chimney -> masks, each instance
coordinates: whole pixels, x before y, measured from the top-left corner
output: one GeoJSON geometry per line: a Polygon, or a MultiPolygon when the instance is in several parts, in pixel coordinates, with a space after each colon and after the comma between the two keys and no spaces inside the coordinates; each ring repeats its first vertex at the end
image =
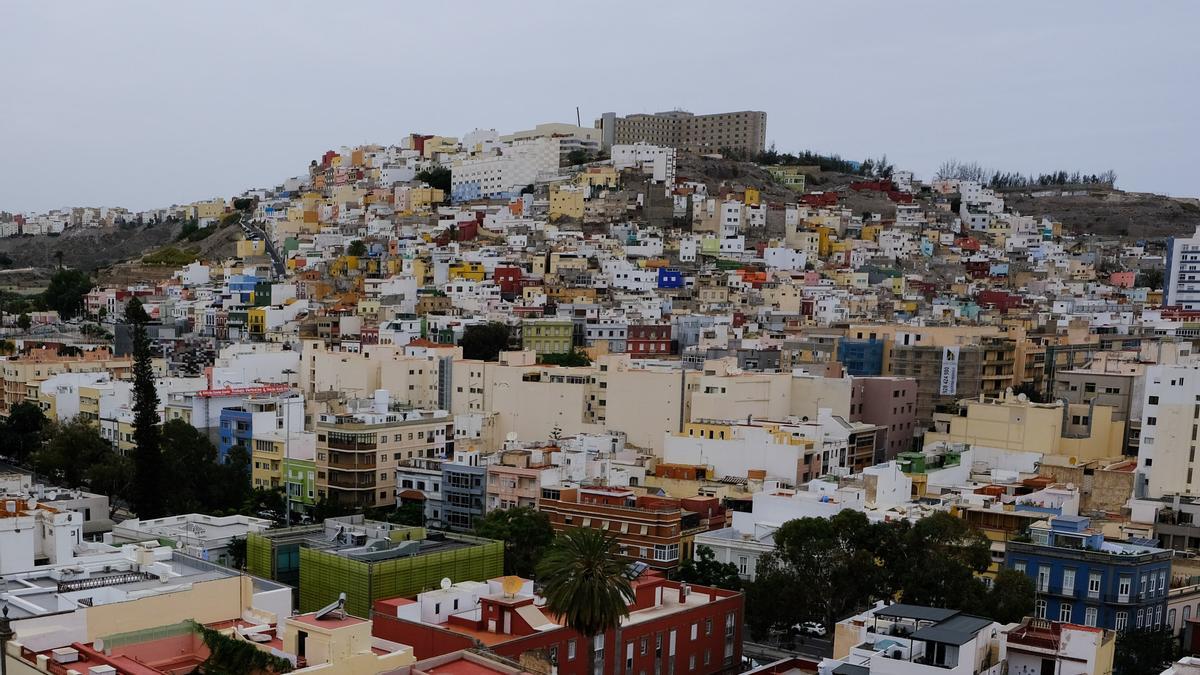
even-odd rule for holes
{"type": "Polygon", "coordinates": [[[684,604],[688,595],[689,591],[689,585],[686,583],[681,583],[679,587],[678,600],[679,604],[684,604]]]}

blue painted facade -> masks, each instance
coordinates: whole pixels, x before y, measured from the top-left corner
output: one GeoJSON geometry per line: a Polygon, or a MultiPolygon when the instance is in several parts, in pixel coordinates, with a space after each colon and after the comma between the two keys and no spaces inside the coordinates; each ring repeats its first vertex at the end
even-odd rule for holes
{"type": "Polygon", "coordinates": [[[1035,617],[1118,630],[1131,630],[1162,625],[1165,620],[1172,551],[1133,543],[1105,541],[1101,533],[1090,528],[1090,519],[1078,516],[1055,516],[1030,528],[1030,542],[1009,541],[1006,545],[1005,567],[1023,572],[1034,581],[1036,594],[1035,617]]]}
{"type": "Polygon", "coordinates": [[[837,354],[838,361],[842,364],[848,374],[856,377],[877,376],[882,375],[884,342],[880,340],[843,340],[838,343],[837,354]]]}
{"type": "Polygon", "coordinates": [[[237,274],[230,277],[227,282],[227,286],[234,299],[242,304],[251,304],[253,297],[255,288],[259,281],[257,277],[251,275],[237,274]]]}
{"type": "Polygon", "coordinates": [[[239,408],[224,408],[220,414],[218,453],[219,461],[224,462],[230,450],[237,445],[245,448],[247,455],[252,454],[252,414],[239,408]]]}
{"type": "Polygon", "coordinates": [[[682,274],[679,270],[670,268],[658,268],[657,286],[661,289],[674,289],[683,288],[684,283],[682,274]]]}

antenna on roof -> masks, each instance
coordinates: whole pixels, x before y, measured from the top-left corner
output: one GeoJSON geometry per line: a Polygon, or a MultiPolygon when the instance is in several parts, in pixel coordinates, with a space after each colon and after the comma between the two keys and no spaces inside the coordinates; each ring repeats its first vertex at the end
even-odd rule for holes
{"type": "Polygon", "coordinates": [[[577,126],[581,127],[581,119],[579,106],[576,106],[577,126]]]}

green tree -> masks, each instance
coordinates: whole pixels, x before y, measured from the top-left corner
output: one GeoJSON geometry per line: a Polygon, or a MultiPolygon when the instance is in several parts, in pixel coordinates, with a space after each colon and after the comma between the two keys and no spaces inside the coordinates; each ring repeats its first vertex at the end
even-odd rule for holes
{"type": "Polygon", "coordinates": [[[23,313],[19,315],[17,322],[18,327],[23,331],[28,331],[32,325],[32,321],[30,317],[27,313],[23,313]]]}
{"type": "Polygon", "coordinates": [[[716,560],[714,551],[708,546],[701,545],[696,548],[694,557],[682,561],[677,571],[677,578],[681,581],[706,586],[713,586],[730,590],[740,590],[742,586],[742,580],[735,565],[731,563],[722,563],[716,560]]]}
{"type": "Polygon", "coordinates": [[[41,445],[45,436],[49,423],[40,407],[28,401],[23,401],[10,407],[9,415],[0,425],[0,453],[20,464],[24,464],[41,445]]]}
{"type": "Polygon", "coordinates": [[[364,241],[360,240],[354,240],[347,246],[347,255],[361,257],[367,255],[367,247],[364,241]]]}
{"type": "Polygon", "coordinates": [[[395,508],[386,518],[389,522],[401,525],[417,527],[421,527],[425,526],[425,507],[423,503],[415,501],[404,503],[395,508]]]}
{"type": "Polygon", "coordinates": [[[968,609],[980,607],[985,587],[976,575],[986,570],[991,560],[989,541],[964,520],[945,512],[938,512],[921,519],[904,533],[903,558],[889,560],[888,569],[892,576],[892,587],[900,589],[903,602],[920,605],[968,609]]]}
{"type": "Polygon", "coordinates": [[[1005,568],[998,573],[991,589],[987,595],[986,605],[980,613],[1002,624],[1015,622],[1033,614],[1035,601],[1035,587],[1032,579],[1026,574],[1005,568]]]}
{"type": "Polygon", "coordinates": [[[247,552],[247,541],[245,536],[232,538],[226,548],[226,552],[228,556],[229,566],[234,569],[241,570],[245,568],[247,552]]]}
{"type": "Polygon", "coordinates": [[[76,418],[53,428],[48,442],[33,454],[32,462],[36,471],[67,487],[77,487],[85,484],[86,475],[89,468],[103,460],[104,456],[112,452],[110,445],[100,434],[96,427],[80,419],[76,418]]]}
{"type": "Polygon", "coordinates": [[[133,393],[134,405],[133,436],[135,447],[133,456],[134,472],[134,489],[131,502],[134,511],[141,519],[156,518],[165,515],[164,507],[168,490],[173,491],[178,488],[163,480],[163,458],[161,450],[157,392],[152,363],[151,345],[146,328],[149,319],[138,297],[130,298],[125,310],[125,321],[130,325],[133,341],[133,393]]]}
{"type": "Polygon", "coordinates": [[[58,269],[52,277],[49,284],[42,295],[42,300],[48,308],[57,311],[62,318],[69,319],[81,313],[84,303],[84,297],[93,288],[93,284],[89,276],[84,271],[73,269],[58,269]]]}
{"type": "Polygon", "coordinates": [[[539,360],[544,364],[568,367],[579,367],[591,365],[591,359],[584,352],[574,349],[568,352],[543,354],[539,360]]]}
{"type": "Polygon", "coordinates": [[[475,534],[480,537],[501,541],[505,543],[504,565],[506,574],[530,578],[536,573],[538,563],[547,547],[554,542],[554,532],[547,515],[531,507],[514,507],[506,509],[492,510],[476,522],[475,534]]]}
{"type": "Polygon", "coordinates": [[[577,148],[569,151],[566,158],[566,165],[573,166],[588,163],[586,162],[592,161],[593,154],[586,150],[577,148]]]}
{"type": "Polygon", "coordinates": [[[437,166],[423,170],[416,174],[416,179],[425,183],[431,187],[439,189],[449,194],[451,187],[451,170],[446,167],[437,166]]]}
{"type": "Polygon", "coordinates": [[[1124,631],[1118,635],[1114,655],[1113,672],[1117,675],[1157,675],[1170,665],[1177,658],[1177,643],[1170,630],[1154,629],[1124,631]]]}
{"type": "Polygon", "coordinates": [[[557,537],[537,567],[538,577],[542,584],[547,610],[562,617],[568,626],[583,637],[588,662],[595,671],[594,638],[620,625],[621,620],[629,615],[628,605],[635,598],[625,565],[618,560],[618,547],[615,537],[610,537],[602,530],[586,527],[570,529],[557,537]]]}
{"type": "Polygon", "coordinates": [[[507,325],[497,322],[491,322],[486,324],[475,324],[467,327],[460,342],[464,358],[491,361],[497,360],[500,352],[506,349],[509,341],[509,329],[507,325]]]}
{"type": "Polygon", "coordinates": [[[165,495],[163,508],[168,513],[185,513],[201,511],[235,509],[241,506],[241,501],[234,503],[225,502],[218,494],[227,488],[218,474],[217,450],[205,434],[183,420],[173,419],[162,425],[160,433],[161,467],[164,482],[172,486],[171,491],[165,495]]]}
{"type": "Polygon", "coordinates": [[[122,503],[128,504],[131,499],[133,464],[130,458],[115,452],[110,451],[86,469],[86,478],[89,488],[96,493],[108,495],[110,499],[110,518],[122,503]]]}
{"type": "Polygon", "coordinates": [[[1039,390],[1030,382],[1024,382],[1013,388],[1013,394],[1025,394],[1030,401],[1034,403],[1044,403],[1048,402],[1039,390]]]}
{"type": "Polygon", "coordinates": [[[752,624],[752,629],[761,636],[765,631],[785,629],[795,623],[813,621],[829,626],[847,615],[866,608],[872,601],[892,594],[891,578],[877,551],[887,550],[880,545],[881,533],[861,512],[845,510],[830,518],[805,518],[785,522],[774,535],[776,550],[760,558],[751,597],[762,605],[754,604],[754,614],[762,613],[752,624]]]}
{"type": "Polygon", "coordinates": [[[1143,269],[1137,276],[1135,280],[1135,286],[1140,288],[1145,287],[1154,290],[1159,290],[1163,289],[1164,273],[1162,269],[1152,269],[1143,269]]]}

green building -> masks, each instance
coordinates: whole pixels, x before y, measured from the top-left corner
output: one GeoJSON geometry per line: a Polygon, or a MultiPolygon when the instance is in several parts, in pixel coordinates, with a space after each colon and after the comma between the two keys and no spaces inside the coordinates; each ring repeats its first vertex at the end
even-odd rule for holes
{"type": "Polygon", "coordinates": [[[791,165],[786,166],[782,165],[763,166],[766,171],[770,173],[775,180],[788,188],[800,192],[804,192],[806,184],[806,171],[812,171],[815,167],[806,167],[791,165]]]}
{"type": "Polygon", "coordinates": [[[300,611],[314,611],[336,600],[340,593],[346,593],[348,613],[366,618],[375,600],[410,595],[437,588],[442,579],[483,581],[503,575],[503,542],[367,520],[357,515],[328,519],[322,524],[272,530],[247,536],[247,572],[297,587],[300,611]]]}
{"type": "Polygon", "coordinates": [[[525,319],[522,323],[522,348],[526,350],[534,350],[538,355],[551,354],[559,354],[571,352],[574,346],[574,323],[571,319],[539,318],[537,319],[525,319]]]}
{"type": "Polygon", "coordinates": [[[292,510],[295,512],[310,513],[316,502],[315,462],[311,459],[301,459],[289,458],[282,460],[281,470],[284,475],[284,480],[289,494],[292,510]]]}

